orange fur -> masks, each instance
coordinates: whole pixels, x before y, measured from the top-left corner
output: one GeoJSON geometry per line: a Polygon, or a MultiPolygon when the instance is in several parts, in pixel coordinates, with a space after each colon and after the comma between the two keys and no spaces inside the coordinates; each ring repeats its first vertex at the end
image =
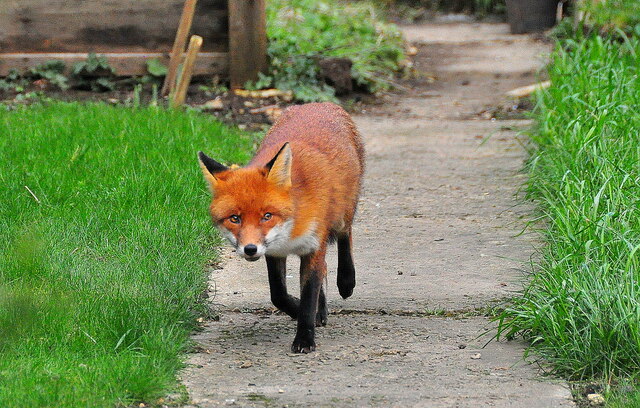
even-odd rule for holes
{"type": "Polygon", "coordinates": [[[364,149],[359,135],[350,117],[342,108],[330,103],[316,103],[291,107],[284,112],[268,133],[256,155],[246,167],[217,173],[213,176],[205,170],[205,174],[214,194],[210,209],[214,221],[231,231],[242,244],[253,243],[258,239],[263,238],[271,227],[283,220],[293,219],[292,240],[313,231],[320,242],[325,242],[330,233],[341,233],[350,227],[354,216],[364,169],[364,149]],[[265,167],[278,153],[285,143],[289,143],[292,151],[291,176],[291,186],[274,181],[265,167]],[[228,218],[233,214],[242,215],[242,226],[229,223],[228,218]],[[260,222],[266,212],[272,213],[274,217],[270,221],[260,222]]]}

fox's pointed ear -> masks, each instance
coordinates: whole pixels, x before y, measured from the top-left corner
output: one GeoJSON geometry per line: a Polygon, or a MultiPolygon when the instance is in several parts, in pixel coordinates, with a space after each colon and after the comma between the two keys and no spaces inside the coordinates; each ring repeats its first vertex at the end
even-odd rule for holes
{"type": "Polygon", "coordinates": [[[291,177],[292,155],[291,149],[289,143],[285,143],[278,153],[276,155],[266,166],[268,172],[267,179],[274,184],[284,187],[291,187],[291,177]]]}
{"type": "Polygon", "coordinates": [[[209,157],[200,151],[198,153],[198,157],[201,168],[203,172],[204,177],[208,184],[212,192],[217,183],[217,180],[214,174],[224,171],[228,170],[228,168],[209,157]]]}

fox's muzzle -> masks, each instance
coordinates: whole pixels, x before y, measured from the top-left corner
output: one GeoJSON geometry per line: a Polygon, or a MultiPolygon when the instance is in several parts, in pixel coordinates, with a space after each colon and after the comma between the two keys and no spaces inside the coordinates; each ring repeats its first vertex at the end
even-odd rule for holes
{"type": "Polygon", "coordinates": [[[243,246],[239,245],[236,249],[238,255],[249,261],[253,262],[258,260],[265,254],[266,250],[264,245],[250,243],[243,246]]]}

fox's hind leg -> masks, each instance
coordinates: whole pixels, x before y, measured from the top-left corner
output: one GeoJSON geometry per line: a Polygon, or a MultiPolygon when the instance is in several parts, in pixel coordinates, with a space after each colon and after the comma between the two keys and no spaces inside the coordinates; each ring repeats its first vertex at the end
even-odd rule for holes
{"type": "Polygon", "coordinates": [[[272,303],[280,310],[288,315],[293,319],[297,319],[299,306],[299,300],[287,293],[286,280],[286,258],[281,258],[266,256],[268,274],[272,303]]]}
{"type": "Polygon", "coordinates": [[[352,255],[352,231],[350,226],[345,234],[339,234],[337,238],[338,257],[337,278],[337,285],[341,297],[345,299],[351,296],[356,283],[355,274],[355,270],[352,255]]]}
{"type": "Polygon", "coordinates": [[[326,296],[324,287],[324,283],[320,290],[318,304],[318,309],[316,315],[316,324],[315,322],[316,327],[325,326],[327,325],[328,317],[328,310],[326,296]]]}

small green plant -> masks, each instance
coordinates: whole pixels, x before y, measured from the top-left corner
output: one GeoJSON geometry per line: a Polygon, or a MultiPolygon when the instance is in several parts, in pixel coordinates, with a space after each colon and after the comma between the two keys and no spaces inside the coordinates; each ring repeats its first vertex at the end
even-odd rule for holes
{"type": "Polygon", "coordinates": [[[353,62],[352,75],[357,84],[372,92],[391,88],[396,73],[402,70],[405,57],[403,39],[397,27],[384,22],[370,3],[347,3],[336,0],[292,0],[270,0],[267,9],[267,29],[269,41],[268,50],[270,64],[268,72],[255,83],[248,85],[253,88],[275,87],[293,91],[297,99],[303,101],[326,100],[335,100],[334,90],[319,78],[318,59],[328,57],[341,57],[348,58],[353,62]]]}
{"type": "Polygon", "coordinates": [[[72,74],[74,81],[74,87],[78,89],[90,90],[96,92],[101,92],[115,89],[113,79],[115,76],[115,70],[109,64],[105,57],[90,53],[85,61],[77,62],[72,69],[72,74]]]}
{"type": "Polygon", "coordinates": [[[29,78],[34,79],[45,79],[51,84],[63,90],[66,90],[70,87],[68,78],[65,75],[66,65],[61,61],[52,60],[46,62],[41,65],[34,67],[29,70],[29,78]]]}
{"type": "Polygon", "coordinates": [[[161,62],[158,58],[146,60],[146,64],[148,73],[154,77],[163,78],[167,75],[168,71],[168,67],[161,62]]]}
{"type": "Polygon", "coordinates": [[[5,78],[0,79],[0,91],[13,91],[19,93],[23,92],[25,87],[28,83],[28,81],[22,77],[18,71],[13,68],[5,78]]]}
{"type": "Polygon", "coordinates": [[[216,76],[210,80],[209,84],[205,85],[200,85],[199,90],[206,93],[210,96],[228,93],[229,90],[227,86],[222,82],[218,76],[216,76]]]}
{"type": "Polygon", "coordinates": [[[154,86],[161,86],[166,76],[168,71],[168,67],[164,65],[160,59],[155,58],[146,60],[147,74],[137,79],[137,82],[141,84],[151,84],[154,86]]]}

